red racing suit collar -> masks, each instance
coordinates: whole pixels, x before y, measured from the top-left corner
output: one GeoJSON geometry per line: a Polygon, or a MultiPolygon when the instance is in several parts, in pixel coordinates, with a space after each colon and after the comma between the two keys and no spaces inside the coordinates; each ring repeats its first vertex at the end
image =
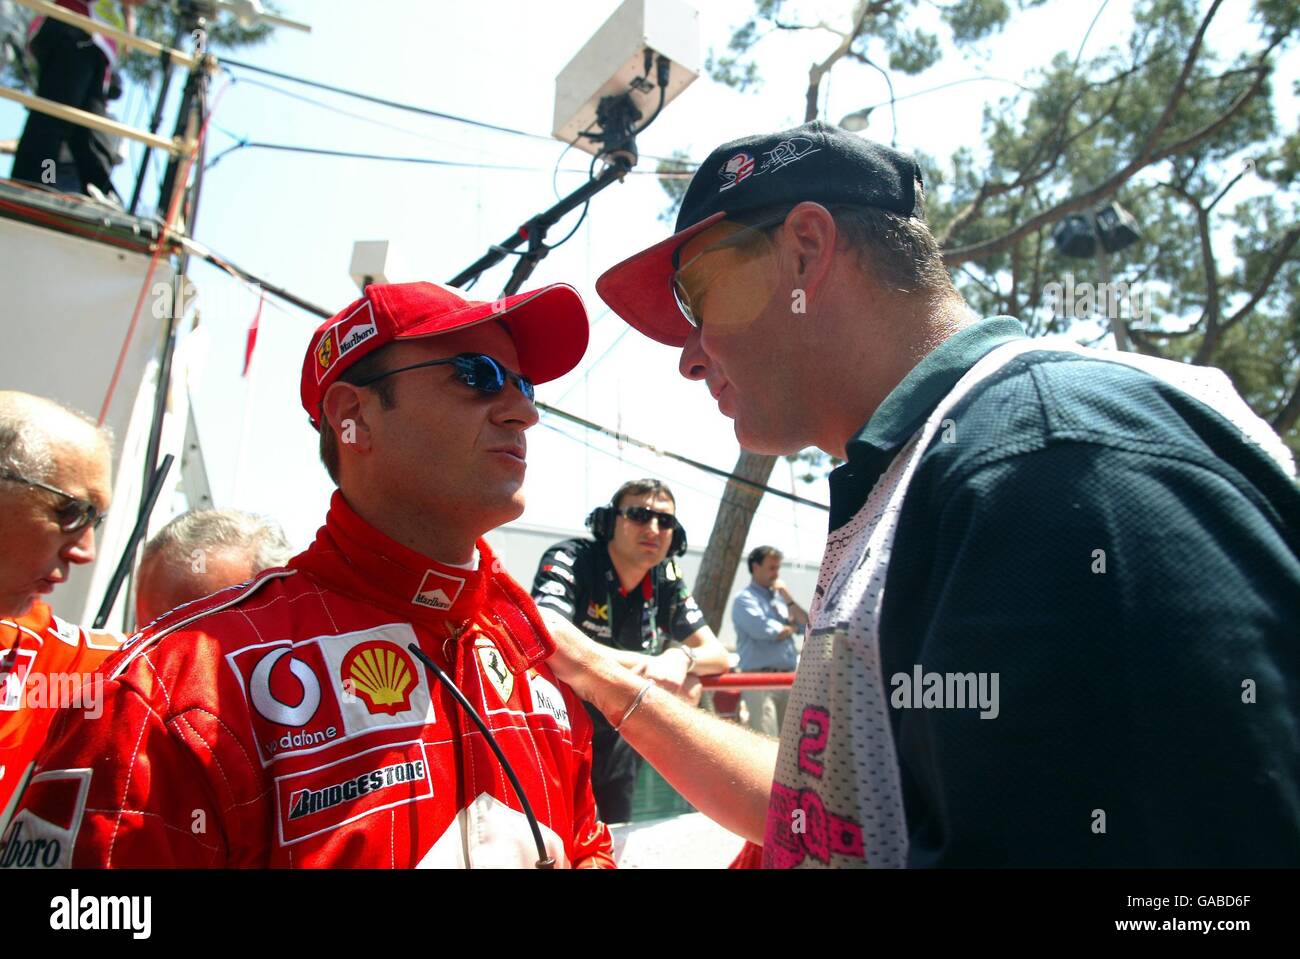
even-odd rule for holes
{"type": "Polygon", "coordinates": [[[361,518],[336,489],[324,523],[311,546],[288,563],[289,567],[299,569],[338,591],[358,597],[438,635],[458,634],[467,624],[477,621],[499,640],[497,644],[508,671],[516,675],[549,656],[555,647],[528,593],[506,574],[483,538],[477,541],[479,561],[476,571],[439,563],[396,542],[361,518]]]}

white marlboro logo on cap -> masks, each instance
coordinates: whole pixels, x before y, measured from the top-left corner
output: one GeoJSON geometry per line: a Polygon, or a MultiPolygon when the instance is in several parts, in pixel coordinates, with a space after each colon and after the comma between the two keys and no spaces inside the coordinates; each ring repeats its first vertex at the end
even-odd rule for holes
{"type": "Polygon", "coordinates": [[[341,358],[353,349],[369,339],[377,335],[378,331],[373,316],[371,304],[367,302],[363,305],[364,316],[355,314],[339,325],[337,334],[338,344],[338,354],[341,358]]]}
{"type": "Polygon", "coordinates": [[[350,351],[378,334],[371,304],[367,300],[346,317],[329,328],[321,338],[316,348],[316,379],[319,384],[339,360],[350,351]]]}
{"type": "Polygon", "coordinates": [[[417,592],[411,602],[428,608],[446,611],[452,608],[465,584],[465,579],[446,574],[433,570],[427,570],[417,592]]]}

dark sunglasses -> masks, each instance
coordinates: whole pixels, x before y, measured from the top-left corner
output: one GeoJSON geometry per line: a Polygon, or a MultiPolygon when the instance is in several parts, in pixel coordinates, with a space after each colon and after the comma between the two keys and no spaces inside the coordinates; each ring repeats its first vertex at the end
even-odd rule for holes
{"type": "Polygon", "coordinates": [[[391,375],[415,369],[445,365],[452,365],[459,381],[478,391],[489,394],[501,393],[508,381],[514,383],[527,400],[533,402],[535,391],[532,381],[508,369],[492,357],[482,353],[463,353],[454,357],[424,362],[387,371],[353,384],[357,386],[366,386],[391,375]]]}
{"type": "Polygon", "coordinates": [[[657,519],[660,531],[674,530],[677,525],[676,517],[672,514],[654,510],[640,506],[618,508],[618,513],[637,525],[648,525],[652,519],[657,519]]]}
{"type": "Polygon", "coordinates": [[[56,509],[60,530],[66,534],[78,532],[89,526],[97,530],[107,516],[107,511],[102,511],[92,502],[74,496],[56,487],[16,475],[6,473],[3,478],[13,482],[47,491],[65,499],[66,503],[56,509]]]}

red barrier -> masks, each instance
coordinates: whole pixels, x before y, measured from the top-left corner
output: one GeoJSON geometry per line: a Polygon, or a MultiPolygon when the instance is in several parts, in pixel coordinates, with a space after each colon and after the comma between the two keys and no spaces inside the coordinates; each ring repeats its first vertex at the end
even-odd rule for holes
{"type": "Polygon", "coordinates": [[[739,673],[735,672],[700,678],[705,691],[743,691],[765,689],[788,689],[792,684],[796,674],[792,672],[779,673],[769,672],[739,673]]]}

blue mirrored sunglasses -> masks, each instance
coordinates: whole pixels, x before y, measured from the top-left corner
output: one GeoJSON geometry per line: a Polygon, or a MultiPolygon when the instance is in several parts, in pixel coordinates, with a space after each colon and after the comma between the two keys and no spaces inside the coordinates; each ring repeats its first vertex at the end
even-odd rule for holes
{"type": "Polygon", "coordinates": [[[532,381],[518,373],[510,370],[492,357],[482,353],[463,353],[454,357],[423,362],[390,370],[353,384],[357,386],[366,386],[391,375],[415,369],[445,365],[452,366],[458,379],[467,386],[484,393],[492,394],[501,393],[508,381],[513,382],[530,402],[534,401],[535,390],[532,381]]]}

